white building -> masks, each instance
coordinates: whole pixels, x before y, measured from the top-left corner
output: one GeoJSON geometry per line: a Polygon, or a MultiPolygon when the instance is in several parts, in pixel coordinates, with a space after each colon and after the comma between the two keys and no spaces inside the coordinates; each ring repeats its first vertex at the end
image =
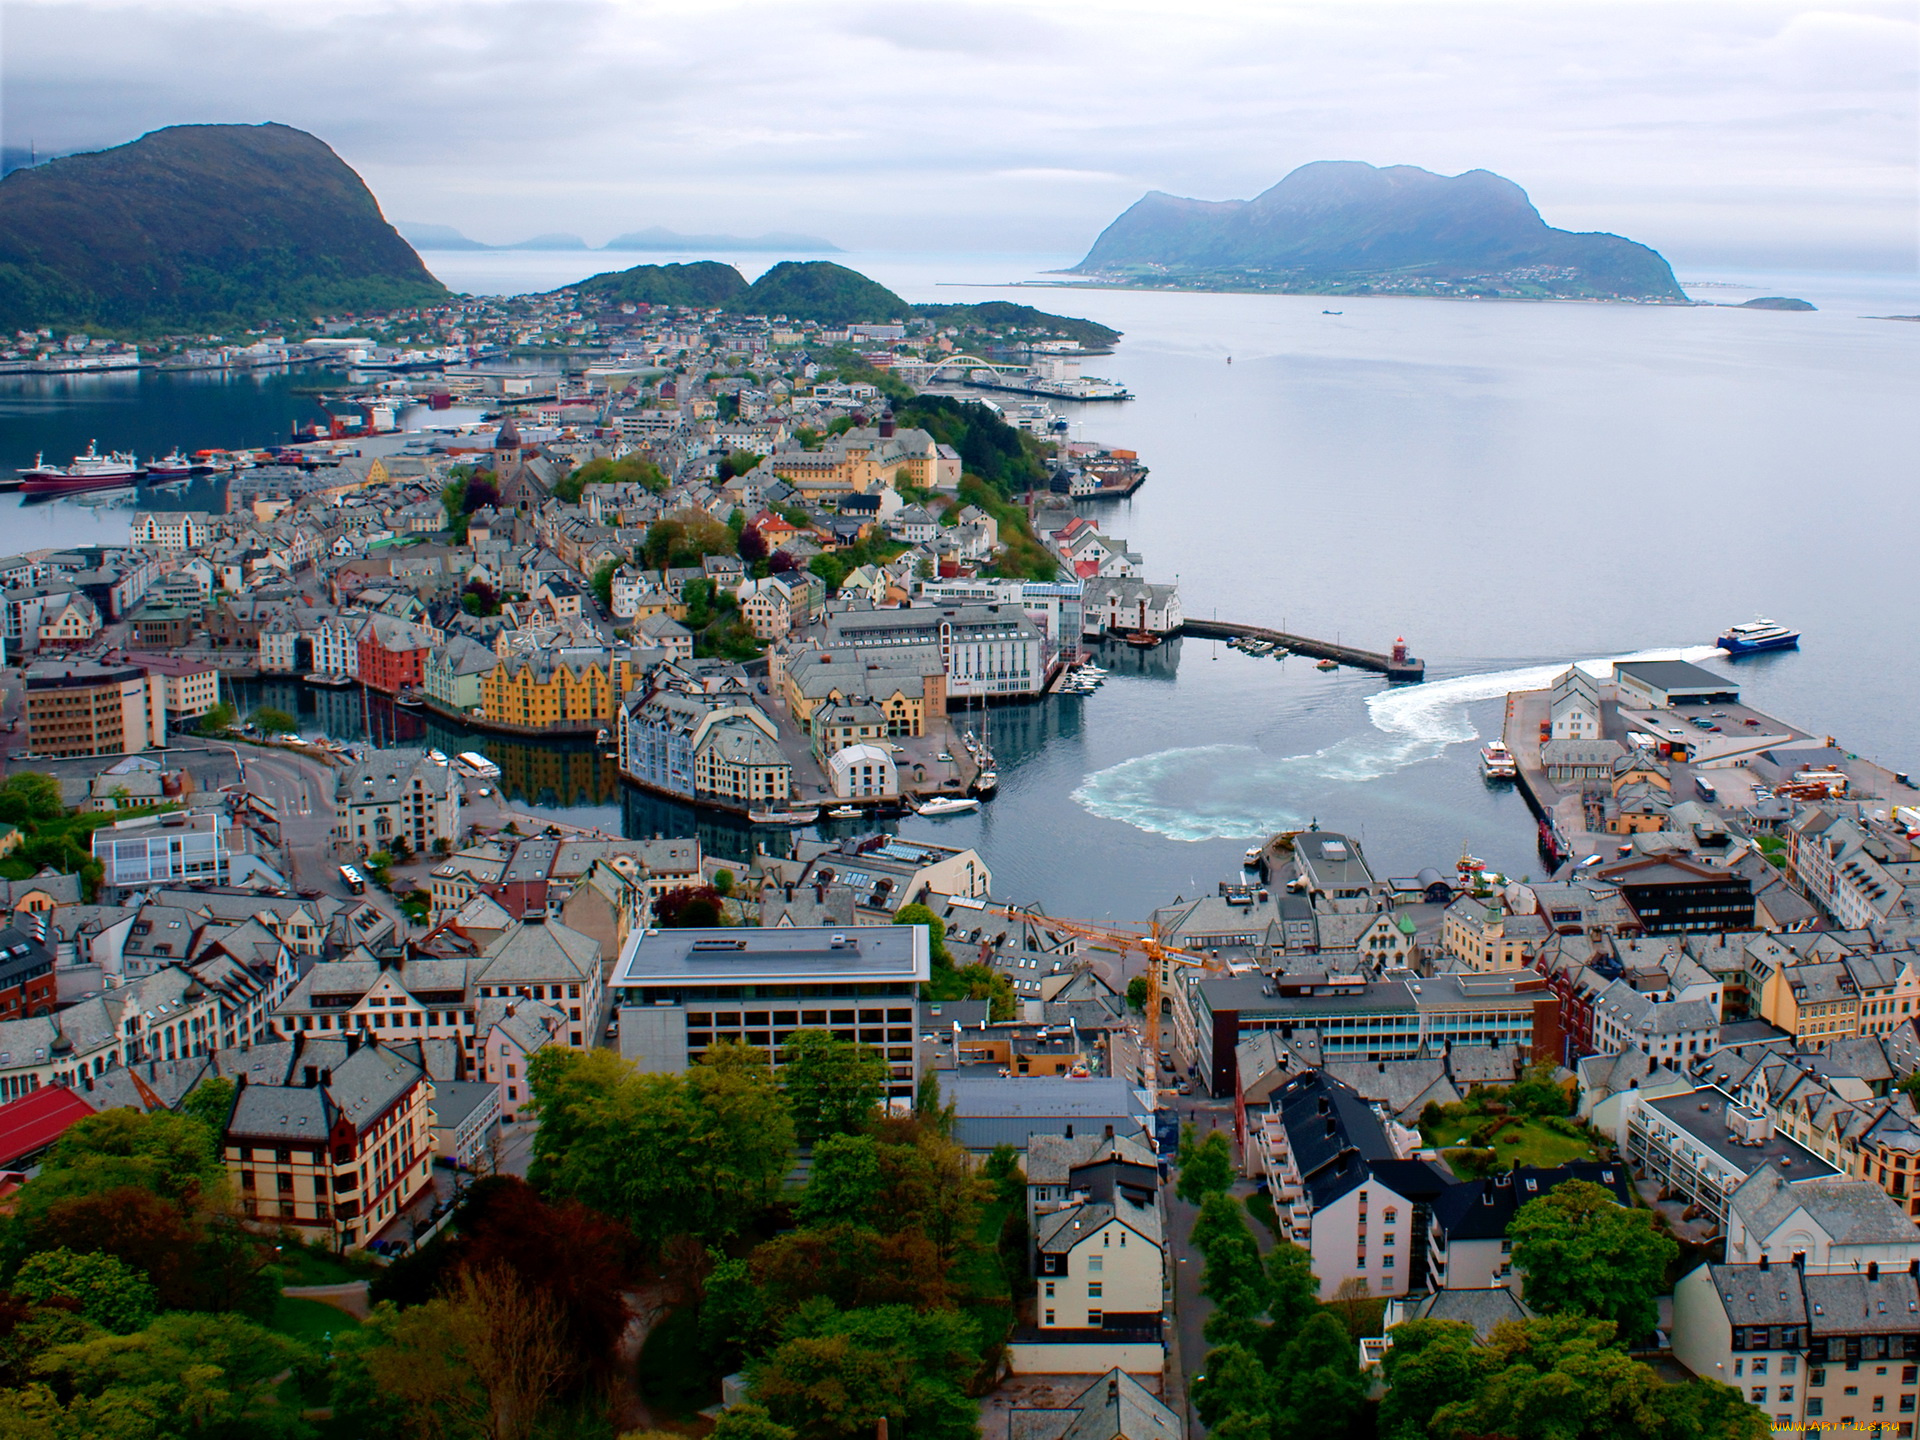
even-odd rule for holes
{"type": "Polygon", "coordinates": [[[374,750],[337,777],[335,844],[365,852],[388,849],[399,836],[416,852],[425,852],[439,839],[454,844],[460,836],[462,791],[448,764],[430,761],[423,750],[411,748],[374,750]]]}
{"type": "Polygon", "coordinates": [[[827,769],[834,796],[840,799],[889,799],[899,796],[898,767],[890,753],[876,745],[858,744],[843,748],[828,758],[827,769]]]}
{"type": "Polygon", "coordinates": [[[1596,740],[1600,738],[1601,706],[1599,684],[1594,678],[1577,667],[1571,667],[1554,682],[1549,699],[1551,738],[1555,740],[1596,740]]]}

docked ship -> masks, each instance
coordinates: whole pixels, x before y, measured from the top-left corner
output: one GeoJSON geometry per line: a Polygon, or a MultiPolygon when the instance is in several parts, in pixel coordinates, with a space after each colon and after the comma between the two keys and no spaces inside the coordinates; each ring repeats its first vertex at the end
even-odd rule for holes
{"type": "Polygon", "coordinates": [[[1799,633],[1764,618],[1747,623],[1734,625],[1714,643],[1730,655],[1739,655],[1777,649],[1796,648],[1800,637],[1799,633]]]}
{"type": "Polygon", "coordinates": [[[1510,780],[1517,777],[1518,769],[1514,756],[1501,740],[1492,740],[1481,751],[1481,763],[1483,774],[1488,780],[1510,780]]]}
{"type": "Polygon", "coordinates": [[[922,816],[933,817],[970,812],[979,808],[979,799],[970,797],[935,796],[920,803],[916,808],[916,813],[922,816]]]}
{"type": "Polygon", "coordinates": [[[95,442],[90,441],[87,451],[75,457],[69,467],[47,466],[42,455],[37,455],[35,465],[21,472],[21,490],[28,494],[68,493],[133,485],[145,473],[134,455],[121,451],[103,457],[97,453],[95,442]]]}
{"type": "Polygon", "coordinates": [[[187,478],[193,475],[210,471],[211,467],[193,460],[177,448],[167,455],[150,461],[145,468],[144,477],[148,482],[159,482],[187,478]]]}

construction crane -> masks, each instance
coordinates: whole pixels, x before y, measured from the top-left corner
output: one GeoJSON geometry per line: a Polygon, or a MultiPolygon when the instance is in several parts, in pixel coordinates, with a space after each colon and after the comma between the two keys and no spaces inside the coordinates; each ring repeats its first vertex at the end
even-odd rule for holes
{"type": "MultiPolygon", "coordinates": [[[[1042,929],[1057,931],[1111,946],[1124,957],[1135,952],[1145,956],[1148,991],[1146,1006],[1146,1046],[1151,1066],[1159,1065],[1161,1009],[1176,966],[1223,972],[1228,968],[1216,957],[1175,947],[1161,940],[1158,920],[1150,922],[1146,931],[1093,921],[1058,918],[1037,911],[989,907],[987,913],[1042,929]]],[[[982,962],[988,953],[983,939],[982,962]]]]}

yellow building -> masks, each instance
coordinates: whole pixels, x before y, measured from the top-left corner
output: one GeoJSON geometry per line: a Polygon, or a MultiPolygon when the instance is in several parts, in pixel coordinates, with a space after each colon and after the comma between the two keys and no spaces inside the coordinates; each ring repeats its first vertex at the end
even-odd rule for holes
{"type": "Polygon", "coordinates": [[[1802,1047],[1818,1048],[1834,1040],[1853,1037],[1860,1032],[1859,991],[1846,965],[1838,962],[1820,962],[1780,967],[1766,981],[1761,994],[1761,1018],[1793,1036],[1802,1047]]]}
{"type": "MultiPolygon", "coordinates": [[[[832,651],[807,649],[788,656],[784,670],[783,690],[792,718],[810,738],[814,737],[813,715],[823,704],[843,711],[853,706],[872,705],[884,718],[884,734],[892,738],[925,736],[929,715],[946,713],[945,672],[916,673],[918,662],[903,663],[896,657],[846,650],[832,651]]],[[[874,738],[860,733],[859,739],[874,738]]]]}
{"type": "Polygon", "coordinates": [[[618,716],[621,699],[639,682],[639,672],[627,652],[598,649],[561,649],[505,658],[481,679],[482,713],[490,721],[537,727],[594,723],[610,727],[618,716]]]}
{"type": "Polygon", "coordinates": [[[831,440],[817,450],[778,450],[767,459],[768,468],[807,495],[869,491],[876,485],[901,480],[922,488],[932,488],[938,478],[938,445],[927,432],[917,429],[894,430],[890,423],[877,427],[855,428],[831,440]]]}

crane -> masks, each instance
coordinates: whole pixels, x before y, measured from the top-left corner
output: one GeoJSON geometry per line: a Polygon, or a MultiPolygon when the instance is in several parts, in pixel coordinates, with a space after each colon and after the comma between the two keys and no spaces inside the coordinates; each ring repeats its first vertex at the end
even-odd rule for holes
{"type": "MultiPolygon", "coordinates": [[[[1158,1066],[1161,1010],[1174,967],[1196,968],[1224,972],[1227,967],[1215,957],[1170,945],[1161,939],[1159,921],[1150,921],[1146,931],[1093,921],[1055,917],[1033,910],[989,907],[987,912],[1007,919],[1112,945],[1123,957],[1136,952],[1145,956],[1148,991],[1146,1009],[1146,1046],[1152,1065],[1158,1066]]],[[[986,961],[988,950],[983,938],[981,960],[986,961]]]]}

